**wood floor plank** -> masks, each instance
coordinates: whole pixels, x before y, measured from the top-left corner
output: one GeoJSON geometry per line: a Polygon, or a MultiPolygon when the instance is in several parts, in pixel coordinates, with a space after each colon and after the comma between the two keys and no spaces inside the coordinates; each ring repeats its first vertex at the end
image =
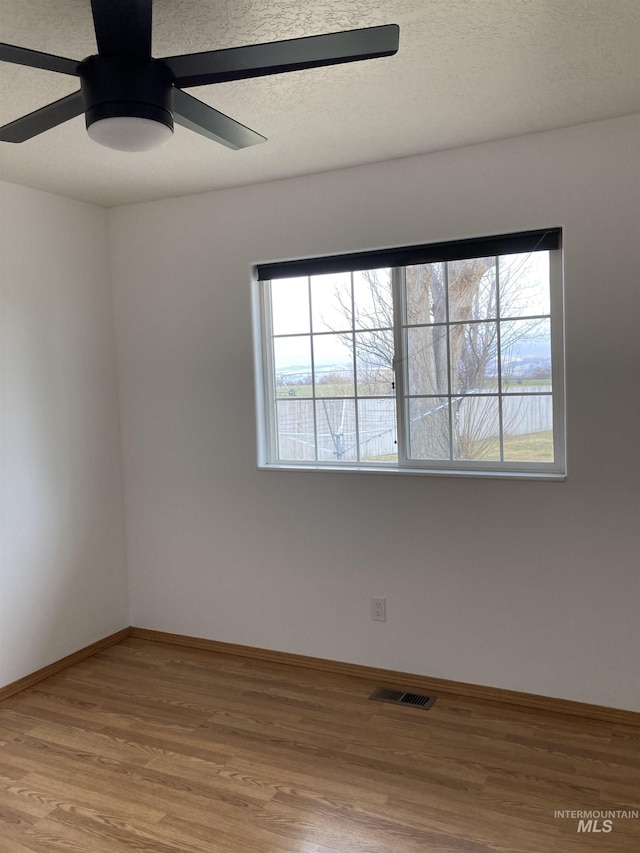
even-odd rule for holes
{"type": "Polygon", "coordinates": [[[224,778],[233,779],[237,777],[249,780],[271,791],[273,796],[283,789],[293,788],[305,791],[320,793],[330,787],[335,796],[339,796],[348,802],[357,800],[374,806],[381,805],[387,801],[389,793],[381,784],[381,790],[376,790],[374,786],[363,785],[360,777],[351,779],[345,774],[336,772],[336,767],[328,768],[326,773],[319,772],[318,766],[292,766],[289,761],[278,764],[273,762],[263,763],[254,755],[246,757],[236,756],[218,773],[224,778]]]}
{"type": "Polygon", "coordinates": [[[56,803],[45,796],[25,785],[20,781],[11,782],[0,789],[0,812],[5,809],[27,816],[33,821],[41,819],[51,813],[56,808],[56,803]]]}
{"type": "Polygon", "coordinates": [[[640,850],[640,819],[617,818],[610,833],[578,831],[578,819],[555,816],[555,811],[640,810],[640,728],[444,694],[428,712],[368,701],[375,684],[365,679],[130,637],[0,703],[0,852],[5,853],[333,853],[581,853],[625,853],[640,850]]]}
{"type": "Polygon", "coordinates": [[[55,777],[33,773],[24,777],[19,784],[11,787],[8,793],[14,793],[28,799],[33,799],[43,803],[48,803],[52,806],[47,813],[59,808],[74,807],[95,810],[117,818],[137,820],[147,823],[155,824],[165,815],[165,811],[159,808],[132,801],[126,786],[121,786],[119,790],[115,785],[101,784],[94,774],[74,774],[74,784],[59,777],[62,773],[55,777]]]}
{"type": "Polygon", "coordinates": [[[0,839],[4,849],[10,853],[40,853],[37,847],[28,836],[28,831],[23,827],[16,826],[10,823],[0,821],[0,839]]]}

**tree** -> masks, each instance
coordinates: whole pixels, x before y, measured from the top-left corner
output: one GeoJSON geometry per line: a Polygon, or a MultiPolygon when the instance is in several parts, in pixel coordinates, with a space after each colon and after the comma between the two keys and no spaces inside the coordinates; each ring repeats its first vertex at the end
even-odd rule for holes
{"type": "MultiPolygon", "coordinates": [[[[496,282],[497,258],[485,258],[409,266],[405,273],[406,375],[410,399],[408,413],[411,454],[414,458],[449,459],[452,444],[454,458],[483,458],[498,451],[499,418],[497,397],[485,396],[497,390],[498,358],[502,356],[502,379],[508,381],[512,372],[519,343],[525,339],[531,342],[541,330],[542,322],[535,319],[500,324],[496,321],[499,298],[502,317],[532,314],[525,309],[531,300],[530,288],[535,285],[521,278],[528,259],[524,256],[501,264],[499,294],[496,282]],[[451,413],[448,400],[449,379],[451,383],[451,413]]],[[[335,288],[335,302],[345,318],[351,318],[353,304],[353,327],[356,331],[356,359],[359,383],[375,371],[390,377],[395,357],[393,329],[394,313],[389,271],[373,270],[358,274],[358,296],[352,301],[350,288],[335,288]]],[[[516,420],[518,407],[511,405],[508,419],[516,420]]],[[[350,343],[350,333],[340,335],[345,343],[350,343]]],[[[503,427],[508,433],[510,424],[503,421],[503,427]]]]}

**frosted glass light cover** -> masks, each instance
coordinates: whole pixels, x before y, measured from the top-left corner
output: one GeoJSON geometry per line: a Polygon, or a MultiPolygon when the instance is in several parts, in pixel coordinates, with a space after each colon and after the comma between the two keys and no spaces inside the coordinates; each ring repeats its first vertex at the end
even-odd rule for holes
{"type": "Polygon", "coordinates": [[[172,129],[160,122],[145,118],[126,116],[104,118],[94,122],[87,129],[89,137],[96,142],[112,149],[130,152],[146,151],[163,145],[170,140],[173,134],[172,129]]]}

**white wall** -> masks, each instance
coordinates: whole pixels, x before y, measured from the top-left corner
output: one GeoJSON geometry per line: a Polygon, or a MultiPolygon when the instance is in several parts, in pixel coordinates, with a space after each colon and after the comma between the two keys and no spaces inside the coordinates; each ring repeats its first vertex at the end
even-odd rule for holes
{"type": "Polygon", "coordinates": [[[113,210],[110,217],[122,418],[133,625],[638,710],[640,636],[638,537],[638,330],[640,217],[638,183],[640,124],[634,117],[315,176],[113,210]],[[250,267],[261,261],[538,228],[563,225],[565,238],[569,478],[562,483],[265,471],[256,470],[250,267]],[[387,596],[388,622],[370,621],[369,597],[387,596]]]}
{"type": "Polygon", "coordinates": [[[108,234],[105,210],[2,182],[0,189],[1,502],[0,625],[0,686],[9,683],[129,624],[112,312],[108,268],[108,234]]]}

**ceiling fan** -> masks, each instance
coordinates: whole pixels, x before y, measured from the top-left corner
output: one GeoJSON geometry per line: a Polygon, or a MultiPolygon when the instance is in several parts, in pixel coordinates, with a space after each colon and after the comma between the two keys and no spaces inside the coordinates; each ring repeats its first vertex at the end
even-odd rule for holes
{"type": "Polygon", "coordinates": [[[112,148],[128,151],[150,150],[171,138],[174,122],[235,150],[266,141],[264,137],[183,91],[186,88],[393,55],[398,50],[399,30],[398,25],[386,25],[241,47],[174,56],[157,59],[151,57],[152,0],[90,0],[99,53],[80,61],[0,43],[0,60],[79,77],[81,89],[0,128],[0,141],[23,142],[85,112],[88,135],[95,141],[112,148]]]}

